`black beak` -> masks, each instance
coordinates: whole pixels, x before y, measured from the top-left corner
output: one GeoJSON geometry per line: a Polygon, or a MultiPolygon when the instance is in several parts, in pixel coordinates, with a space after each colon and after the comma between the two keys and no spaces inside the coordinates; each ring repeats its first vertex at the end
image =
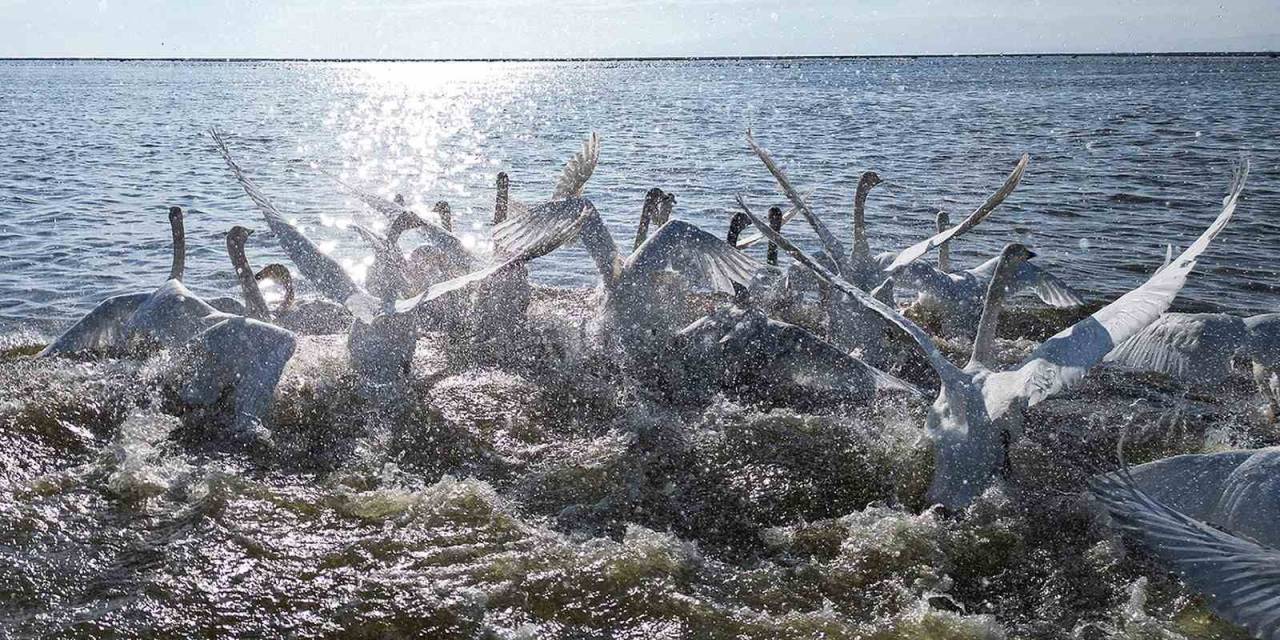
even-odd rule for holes
{"type": "Polygon", "coordinates": [[[1027,251],[1027,259],[1032,259],[1036,257],[1037,253],[1029,249],[1027,251]]]}

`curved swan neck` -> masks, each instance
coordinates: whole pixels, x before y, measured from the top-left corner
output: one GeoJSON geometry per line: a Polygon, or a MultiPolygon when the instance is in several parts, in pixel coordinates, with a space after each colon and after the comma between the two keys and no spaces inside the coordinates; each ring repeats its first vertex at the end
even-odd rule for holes
{"type": "Polygon", "coordinates": [[[505,221],[508,215],[509,203],[509,177],[504,171],[497,174],[496,185],[496,195],[493,219],[493,224],[496,225],[505,221]]]}
{"type": "MultiPolygon", "coordinates": [[[[768,223],[771,229],[776,232],[780,232],[783,221],[783,213],[780,207],[774,206],[768,210],[768,223]]],[[[767,246],[767,263],[772,266],[778,266],[778,246],[771,241],[767,246]]]]}
{"type": "MultiPolygon", "coordinates": [[[[950,272],[949,247],[949,241],[942,243],[938,249],[938,269],[945,272],[950,272]]],[[[936,232],[941,233],[950,227],[949,215],[944,211],[939,211],[936,220],[936,232]]]]}
{"type": "Polygon", "coordinates": [[[180,207],[174,206],[169,209],[169,218],[172,236],[172,259],[169,279],[181,281],[183,277],[185,268],[185,236],[183,212],[180,207]]]}
{"type": "Polygon", "coordinates": [[[423,226],[427,224],[421,217],[411,211],[405,211],[398,215],[388,229],[386,236],[386,240],[389,245],[394,246],[398,244],[399,238],[405,231],[423,226]]]}
{"type": "Polygon", "coordinates": [[[227,237],[227,245],[228,253],[236,273],[236,277],[241,287],[249,317],[261,321],[270,321],[270,311],[257,284],[254,273],[245,253],[244,245],[250,232],[240,227],[234,227],[227,237]]]}
{"type": "Polygon", "coordinates": [[[634,241],[633,250],[637,248],[647,239],[649,226],[651,222],[658,214],[658,205],[663,196],[661,189],[655,188],[651,188],[646,194],[642,210],[634,241]]]}
{"type": "Polygon", "coordinates": [[[296,291],[291,272],[285,265],[278,263],[272,263],[265,266],[255,274],[254,281],[260,281],[264,279],[270,279],[279,284],[284,290],[284,297],[272,314],[276,317],[281,316],[291,308],[296,298],[296,291]]]}
{"type": "Polygon", "coordinates": [[[861,176],[855,193],[854,212],[854,230],[853,257],[866,256],[870,254],[869,244],[866,237],[865,218],[865,205],[867,197],[872,187],[879,183],[879,176],[873,172],[866,172],[861,176]]]}
{"type": "Polygon", "coordinates": [[[1003,306],[1018,267],[1033,254],[1020,245],[1008,245],[1003,251],[988,287],[978,328],[974,339],[972,355],[968,367],[977,365],[990,369],[994,364],[994,342],[999,319],[1003,306]]]}

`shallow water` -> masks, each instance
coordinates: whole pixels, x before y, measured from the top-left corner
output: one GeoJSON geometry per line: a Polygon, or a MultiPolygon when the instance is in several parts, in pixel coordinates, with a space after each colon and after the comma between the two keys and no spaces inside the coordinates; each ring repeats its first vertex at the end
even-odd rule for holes
{"type": "MultiPolygon", "coordinates": [[[[1269,212],[1277,197],[1276,64],[1265,59],[1052,59],[1044,60],[887,60],[836,62],[509,64],[0,64],[0,148],[14,158],[0,183],[0,452],[0,637],[971,638],[1243,638],[1155,563],[1105,526],[1081,495],[1089,473],[1114,467],[1116,441],[1126,430],[1133,463],[1182,452],[1278,444],[1243,371],[1218,393],[1184,388],[1159,377],[1098,370],[1079,388],[1031,410],[1002,485],[960,516],[922,510],[932,461],[921,434],[925,405],[888,394],[868,406],[762,407],[719,396],[706,405],[672,406],[633,381],[581,337],[592,268],[576,246],[540,266],[530,323],[515,343],[477,348],[433,334],[421,340],[407,387],[374,388],[349,368],[339,336],[305,338],[287,368],[270,418],[276,449],[250,453],[225,444],[225,416],[182,413],[155,382],[165,359],[33,360],[22,356],[108,293],[151,287],[167,270],[166,204],[187,206],[192,287],[203,293],[232,291],[219,234],[234,222],[262,225],[200,131],[220,123],[254,176],[357,271],[364,252],[339,228],[341,220],[369,218],[307,165],[312,160],[423,204],[444,197],[483,238],[496,170],[511,172],[516,194],[530,201],[550,191],[560,164],[590,128],[603,135],[602,164],[589,189],[618,237],[627,237],[644,190],[656,184],[678,193],[678,214],[708,225],[724,223],[731,193],[741,188],[762,204],[777,198],[740,136],[749,123],[803,186],[828,178],[848,187],[819,192],[820,205],[846,212],[857,172],[869,166],[904,187],[872,196],[873,247],[901,246],[925,233],[938,202],[957,212],[980,201],[1025,149],[1035,158],[1021,190],[958,250],[962,264],[990,255],[1012,236],[1025,238],[1055,268],[1098,300],[1134,284],[1160,260],[1170,235],[1183,244],[1214,214],[1236,152],[1249,148],[1255,170],[1237,219],[1192,277],[1183,303],[1253,310],[1271,308],[1269,212]]],[[[1011,363],[1068,321],[1067,315],[1022,308],[1004,319],[1000,355],[1011,363]]],[[[264,230],[250,250],[257,263],[280,258],[264,230]]]]}
{"type": "MultiPolygon", "coordinates": [[[[867,206],[873,250],[898,249],[926,235],[940,206],[957,218],[979,205],[1025,151],[1034,157],[1021,188],[991,220],[957,247],[959,265],[977,264],[1013,238],[1027,243],[1056,271],[1098,300],[1126,291],[1163,258],[1165,242],[1187,244],[1213,215],[1229,181],[1232,162],[1244,152],[1255,166],[1239,215],[1184,294],[1184,300],[1242,310],[1274,310],[1280,301],[1272,237],[1280,204],[1280,65],[1275,58],[1056,58],[771,61],[520,63],[334,63],[0,62],[0,157],[7,162],[0,183],[0,326],[64,324],[110,294],[152,287],[167,270],[167,204],[189,208],[190,284],[201,294],[235,289],[220,238],[231,225],[264,226],[202,133],[214,124],[227,131],[243,163],[281,205],[359,272],[369,253],[341,223],[377,220],[310,166],[314,162],[385,194],[402,193],[424,210],[443,198],[482,245],[493,204],[494,174],[509,172],[515,197],[533,202],[550,194],[560,167],[590,130],[602,134],[602,162],[588,190],[618,237],[631,236],[645,190],[657,185],[678,195],[677,215],[720,230],[727,226],[736,191],[762,206],[780,201],[770,178],[745,146],[743,131],[751,126],[803,189],[818,188],[814,205],[846,234],[857,175],[871,168],[902,188],[875,190],[867,206]]],[[[539,264],[535,274],[548,285],[587,285],[596,277],[584,251],[575,247],[539,264]]],[[[282,258],[264,231],[250,243],[255,265],[282,258]]]]}

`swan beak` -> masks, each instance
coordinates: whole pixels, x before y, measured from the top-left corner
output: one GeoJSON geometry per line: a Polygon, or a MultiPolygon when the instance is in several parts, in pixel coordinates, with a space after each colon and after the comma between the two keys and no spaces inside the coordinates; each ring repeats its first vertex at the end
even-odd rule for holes
{"type": "Polygon", "coordinates": [[[1037,253],[1029,249],[1027,251],[1027,259],[1033,259],[1037,257],[1037,253]]]}

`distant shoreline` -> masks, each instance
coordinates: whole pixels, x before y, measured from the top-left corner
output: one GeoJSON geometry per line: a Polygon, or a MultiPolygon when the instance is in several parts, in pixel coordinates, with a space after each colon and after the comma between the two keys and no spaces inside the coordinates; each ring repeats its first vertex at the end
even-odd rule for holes
{"type": "Polygon", "coordinates": [[[1280,51],[1234,52],[1201,52],[1023,53],[831,55],[729,56],[614,57],[516,58],[316,58],[220,57],[26,57],[0,57],[0,62],[20,61],[29,62],[71,62],[90,61],[113,62],[185,62],[246,63],[277,62],[303,63],[382,62],[683,62],[706,61],[808,61],[874,59],[944,59],[967,58],[1090,58],[1113,57],[1205,57],[1280,58],[1280,51]]]}

